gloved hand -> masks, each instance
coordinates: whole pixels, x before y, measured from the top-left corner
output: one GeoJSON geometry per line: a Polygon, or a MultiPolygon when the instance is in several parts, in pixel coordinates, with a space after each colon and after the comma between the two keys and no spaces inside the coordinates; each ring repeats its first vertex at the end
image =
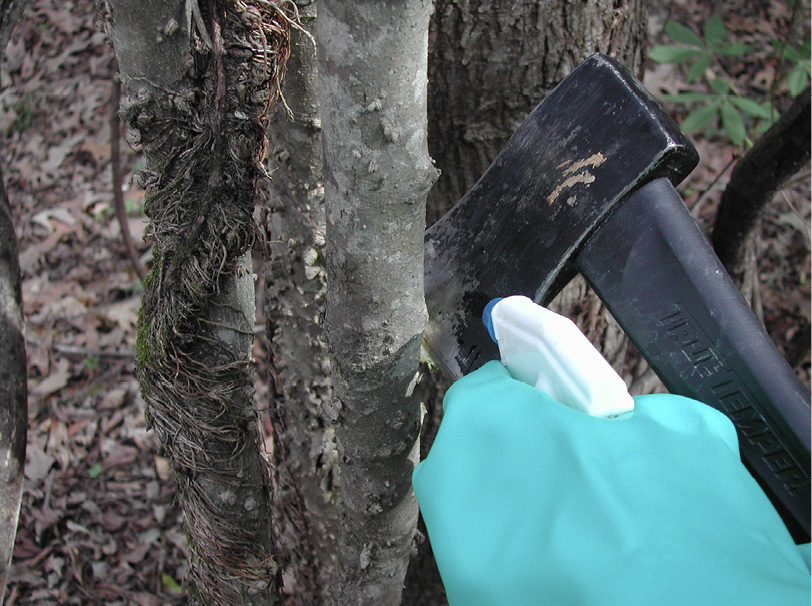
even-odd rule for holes
{"type": "Polygon", "coordinates": [[[592,605],[661,606],[810,604],[810,570],[769,500],[740,462],[736,434],[731,422],[719,412],[688,398],[663,394],[637,397],[634,411],[613,419],[592,417],[566,407],[532,387],[512,379],[500,362],[491,362],[455,383],[445,396],[443,421],[428,457],[414,471],[413,484],[451,606],[592,605]]]}

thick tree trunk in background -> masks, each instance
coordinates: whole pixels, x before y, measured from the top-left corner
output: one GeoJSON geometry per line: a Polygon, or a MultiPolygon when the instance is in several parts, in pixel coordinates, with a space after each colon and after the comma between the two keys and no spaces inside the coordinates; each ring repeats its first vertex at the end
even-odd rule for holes
{"type": "MultiPolygon", "coordinates": [[[[21,288],[21,279],[18,256],[17,241],[12,215],[2,175],[0,173],[0,603],[2,603],[18,525],[23,484],[23,471],[25,464],[27,424],[27,370],[21,288]]],[[[3,0],[0,4],[0,63],[5,54],[6,44],[27,2],[18,0],[3,0]]]]}
{"type": "MultiPolygon", "coordinates": [[[[438,0],[431,28],[429,127],[430,152],[442,174],[429,199],[429,224],[439,218],[469,190],[531,110],[575,67],[594,52],[602,52],[613,57],[633,72],[642,75],[650,0],[591,0],[575,3],[562,0],[520,1],[438,0]]],[[[579,276],[552,305],[556,310],[574,319],[616,368],[622,366],[627,346],[619,327],[579,276]]]]}
{"type": "MultiPolygon", "coordinates": [[[[279,534],[280,549],[286,558],[285,583],[286,603],[309,606],[324,602],[335,568],[335,549],[337,541],[337,457],[333,427],[324,421],[324,406],[332,398],[329,357],[321,328],[327,277],[324,268],[325,225],[321,125],[317,95],[318,72],[315,42],[302,32],[294,31],[283,95],[294,117],[290,119],[280,107],[269,129],[272,178],[265,225],[271,255],[266,266],[265,305],[272,377],[271,403],[274,445],[274,513],[279,534]]],[[[298,3],[301,26],[315,35],[315,0],[302,0],[298,3]]]]}
{"type": "Polygon", "coordinates": [[[146,186],[145,211],[151,219],[149,234],[154,243],[154,265],[146,280],[138,329],[136,371],[147,406],[148,425],[153,429],[161,452],[171,461],[189,545],[188,591],[194,603],[268,605],[277,603],[278,573],[271,525],[268,469],[260,453],[256,411],[253,402],[252,348],[255,311],[253,277],[249,250],[252,243],[254,194],[265,152],[265,117],[287,50],[287,22],[272,3],[245,1],[238,6],[228,0],[190,1],[108,0],[103,9],[117,55],[127,100],[121,110],[130,127],[129,140],[142,143],[147,166],[142,176],[146,186]]]}
{"type": "Polygon", "coordinates": [[[563,0],[437,0],[431,27],[429,68],[430,89],[429,104],[429,146],[431,155],[442,174],[429,199],[429,225],[440,217],[470,189],[528,114],[558,82],[587,57],[598,51],[608,54],[637,73],[641,72],[644,57],[649,0],[589,0],[582,2],[563,0]]]}
{"type": "MultiPolygon", "coordinates": [[[[470,189],[527,115],[574,67],[596,51],[608,54],[641,76],[646,46],[649,0],[591,0],[575,3],[563,0],[520,1],[438,0],[431,28],[429,127],[430,152],[442,174],[429,199],[429,224],[439,218],[470,189]]],[[[574,319],[616,368],[622,366],[627,346],[622,331],[579,276],[552,305],[556,310],[574,319]]]]}
{"type": "Polygon", "coordinates": [[[339,573],[333,601],[340,605],[399,605],[403,581],[413,546],[418,509],[411,488],[411,473],[418,459],[419,401],[415,392],[421,336],[426,319],[423,291],[423,242],[426,196],[436,176],[426,149],[426,65],[430,0],[367,0],[353,3],[325,0],[319,4],[318,27],[320,100],[323,132],[327,230],[327,263],[329,283],[325,322],[331,353],[335,403],[328,412],[335,421],[340,458],[342,494],[340,512],[339,573]]]}

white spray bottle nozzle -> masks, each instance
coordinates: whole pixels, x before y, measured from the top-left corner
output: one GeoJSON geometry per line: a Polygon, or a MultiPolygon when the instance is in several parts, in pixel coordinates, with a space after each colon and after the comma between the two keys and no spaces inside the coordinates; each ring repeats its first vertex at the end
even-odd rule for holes
{"type": "Polygon", "coordinates": [[[538,388],[569,407],[600,417],[616,416],[634,409],[634,402],[621,378],[581,332],[572,321],[541,306],[523,295],[492,300],[483,311],[483,321],[489,333],[499,346],[501,360],[513,377],[538,388]]]}

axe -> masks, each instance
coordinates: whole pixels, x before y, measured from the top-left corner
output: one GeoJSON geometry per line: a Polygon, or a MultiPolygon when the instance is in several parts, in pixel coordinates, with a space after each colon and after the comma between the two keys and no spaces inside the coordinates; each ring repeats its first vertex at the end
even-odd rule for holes
{"type": "Polygon", "coordinates": [[[579,66],[534,109],[473,188],[425,234],[425,287],[429,318],[423,341],[433,360],[451,377],[458,377],[498,357],[498,350],[480,324],[482,308],[493,298],[521,294],[546,305],[577,272],[582,273],[670,392],[701,400],[726,414],[737,428],[743,461],[776,507],[797,542],[810,540],[810,397],[748,307],[674,188],[695,166],[699,157],[691,143],[634,76],[608,57],[596,53],[579,66]]]}

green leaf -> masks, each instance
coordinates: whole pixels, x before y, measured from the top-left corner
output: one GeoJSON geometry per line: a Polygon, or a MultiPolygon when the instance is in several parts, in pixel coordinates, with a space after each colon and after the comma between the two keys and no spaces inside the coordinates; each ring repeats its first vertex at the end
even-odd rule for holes
{"type": "Polygon", "coordinates": [[[726,101],[721,104],[720,110],[723,127],[734,144],[739,145],[745,140],[745,128],[743,120],[741,116],[732,103],[726,101]]]}
{"type": "Polygon", "coordinates": [[[97,463],[88,470],[88,476],[93,479],[100,477],[103,471],[101,464],[97,463]]]}
{"type": "MultiPolygon", "coordinates": [[[[803,55],[796,49],[794,47],[786,46],[782,53],[784,57],[796,62],[798,62],[809,59],[809,57],[803,55]]],[[[776,48],[780,49],[780,45],[776,48]]]]}
{"type": "Polygon", "coordinates": [[[713,99],[717,99],[719,95],[708,93],[678,93],[676,94],[666,94],[662,96],[664,100],[675,103],[689,103],[707,101],[713,99]]]}
{"type": "Polygon", "coordinates": [[[704,37],[711,46],[715,46],[721,43],[726,36],[727,32],[720,13],[714,13],[705,24],[703,30],[704,37]]]}
{"type": "Polygon", "coordinates": [[[716,47],[714,50],[717,54],[731,56],[742,56],[746,54],[750,51],[750,47],[748,45],[741,43],[731,43],[716,47]]]}
{"type": "Polygon", "coordinates": [[[730,90],[730,82],[727,80],[721,78],[717,78],[710,81],[710,85],[713,91],[721,95],[727,94],[730,90]]]}
{"type": "Polygon", "coordinates": [[[788,76],[788,84],[791,96],[796,96],[802,92],[806,86],[807,82],[807,73],[800,65],[791,71],[788,76]]]}
{"type": "Polygon", "coordinates": [[[681,125],[684,130],[691,131],[700,130],[715,120],[718,114],[720,101],[716,101],[703,106],[689,114],[683,121],[681,125]]]}
{"type": "Polygon", "coordinates": [[[166,573],[162,573],[161,578],[162,583],[167,591],[174,594],[181,594],[183,590],[179,583],[173,579],[170,575],[166,573]]]}
{"type": "Polygon", "coordinates": [[[664,45],[652,47],[649,52],[649,57],[653,60],[659,63],[681,63],[690,60],[702,52],[698,49],[680,46],[664,45]]]}
{"type": "Polygon", "coordinates": [[[712,55],[706,53],[704,54],[696,60],[686,74],[686,80],[688,83],[692,83],[702,76],[709,67],[712,61],[712,55]]]}
{"type": "Polygon", "coordinates": [[[701,38],[689,28],[675,21],[669,21],[665,27],[665,32],[669,37],[678,42],[701,48],[705,46],[701,38]]]}
{"type": "Polygon", "coordinates": [[[756,117],[767,119],[771,119],[771,113],[768,108],[751,99],[739,97],[731,97],[730,101],[740,109],[756,117]]]}

